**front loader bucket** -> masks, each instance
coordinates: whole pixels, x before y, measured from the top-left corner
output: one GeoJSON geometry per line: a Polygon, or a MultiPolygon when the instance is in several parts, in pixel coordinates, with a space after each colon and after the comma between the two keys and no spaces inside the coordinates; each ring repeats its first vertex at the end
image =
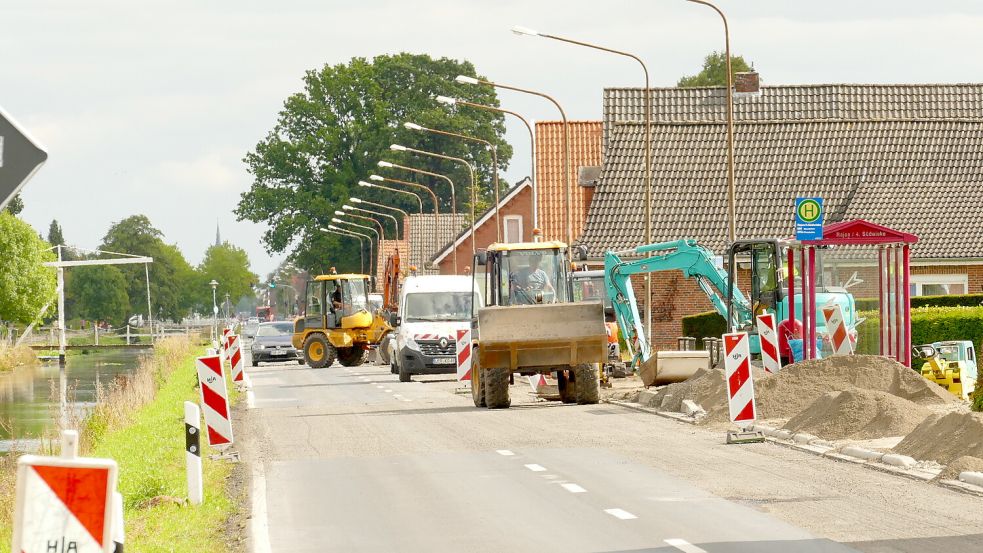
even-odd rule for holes
{"type": "Polygon", "coordinates": [[[700,369],[709,369],[710,365],[709,351],[659,351],[654,353],[645,361],[639,362],[639,374],[645,386],[661,385],[683,381],[688,379],[700,369]]]}
{"type": "Polygon", "coordinates": [[[568,303],[486,307],[478,311],[479,365],[484,368],[507,368],[511,370],[573,366],[584,363],[602,363],[608,358],[607,337],[602,304],[598,302],[568,303]]]}

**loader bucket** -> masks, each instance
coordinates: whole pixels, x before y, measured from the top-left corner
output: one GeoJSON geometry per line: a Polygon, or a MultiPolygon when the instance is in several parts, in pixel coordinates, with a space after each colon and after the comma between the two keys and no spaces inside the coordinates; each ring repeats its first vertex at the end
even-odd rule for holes
{"type": "Polygon", "coordinates": [[[699,370],[710,368],[710,357],[708,351],[657,351],[646,360],[639,363],[639,374],[645,386],[661,385],[679,382],[686,380],[699,370]]]}
{"type": "Polygon", "coordinates": [[[607,358],[607,337],[602,304],[598,302],[578,302],[572,303],[507,306],[493,306],[480,309],[478,315],[478,350],[480,366],[484,368],[508,368],[513,371],[521,369],[547,369],[553,367],[563,368],[584,363],[603,363],[607,358]]]}

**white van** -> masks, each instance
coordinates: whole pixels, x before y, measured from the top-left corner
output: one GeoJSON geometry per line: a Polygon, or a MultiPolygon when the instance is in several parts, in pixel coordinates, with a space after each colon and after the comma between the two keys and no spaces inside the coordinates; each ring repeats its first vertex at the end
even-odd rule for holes
{"type": "Polygon", "coordinates": [[[399,374],[401,382],[408,382],[413,374],[452,374],[456,372],[456,331],[470,328],[472,317],[472,304],[481,305],[480,293],[474,289],[472,276],[428,275],[407,277],[402,285],[395,337],[392,350],[392,372],[399,374]]]}

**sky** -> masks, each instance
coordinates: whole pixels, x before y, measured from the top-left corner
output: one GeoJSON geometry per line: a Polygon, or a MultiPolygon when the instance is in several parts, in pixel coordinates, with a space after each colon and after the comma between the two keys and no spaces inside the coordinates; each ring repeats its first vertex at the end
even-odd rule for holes
{"type": "MultiPolygon", "coordinates": [[[[573,120],[600,120],[603,87],[643,85],[641,70],[630,60],[541,38],[515,35],[509,31],[513,24],[632,52],[648,64],[653,86],[673,86],[681,76],[697,73],[706,54],[724,48],[721,19],[709,8],[682,0],[416,1],[295,1],[211,0],[207,1],[3,0],[0,4],[0,105],[49,150],[49,160],[23,190],[24,218],[46,236],[51,219],[58,219],[70,244],[95,249],[112,223],[141,212],[196,265],[214,240],[217,223],[224,239],[248,251],[253,271],[265,276],[287,253],[267,253],[260,239],[266,225],[236,221],[232,211],[252,181],[241,158],[271,130],[285,98],[301,90],[304,71],[351,59],[403,51],[471,60],[480,73],[495,81],[538,90],[554,95],[573,120]]],[[[979,82],[983,73],[983,2],[972,0],[825,0],[818,2],[783,0],[718,0],[730,23],[732,53],[754,63],[763,84],[979,82]]],[[[529,173],[529,139],[520,122],[508,120],[506,137],[516,150],[506,176],[513,183],[529,173]]],[[[539,121],[557,119],[556,109],[541,99],[502,91],[501,105],[539,121]]]]}

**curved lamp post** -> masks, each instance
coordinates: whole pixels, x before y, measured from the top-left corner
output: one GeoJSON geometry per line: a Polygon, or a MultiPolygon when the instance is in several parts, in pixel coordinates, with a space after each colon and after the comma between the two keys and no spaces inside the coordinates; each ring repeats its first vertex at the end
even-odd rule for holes
{"type": "MultiPolygon", "coordinates": [[[[376,254],[371,257],[375,258],[378,256],[382,246],[382,240],[380,236],[379,231],[372,227],[349,221],[343,220],[335,217],[330,220],[336,224],[344,225],[370,231],[376,235],[376,254]]],[[[378,261],[376,258],[374,270],[373,268],[373,264],[370,260],[370,269],[374,278],[374,276],[378,269],[378,261]]],[[[340,230],[348,230],[355,233],[346,227],[340,230]]],[[[328,228],[333,228],[330,224],[328,228]]],[[[371,246],[370,248],[370,255],[371,253],[371,246]]]]}
{"type": "MultiPolygon", "coordinates": [[[[440,250],[440,241],[438,229],[439,209],[439,203],[435,194],[430,188],[420,184],[396,179],[388,178],[373,174],[368,179],[379,182],[388,182],[402,185],[424,190],[429,194],[433,202],[434,208],[433,230],[434,250],[434,255],[440,250]]],[[[423,212],[422,199],[418,194],[398,189],[364,181],[359,181],[359,185],[379,188],[416,196],[420,204],[421,215],[423,212]]]]}
{"type": "MultiPolygon", "coordinates": [[[[360,263],[360,272],[364,274],[364,241],[362,235],[350,234],[340,230],[335,230],[323,227],[319,227],[319,230],[323,232],[348,237],[352,237],[358,239],[359,243],[360,263]]],[[[371,241],[370,243],[370,250],[371,248],[371,241]]]]}
{"type": "MultiPolygon", "coordinates": [[[[393,216],[387,213],[383,213],[357,207],[347,204],[346,204],[341,207],[348,212],[356,211],[379,217],[385,217],[391,220],[394,225],[394,240],[399,240],[399,227],[397,219],[393,216]]],[[[355,213],[348,213],[352,216],[359,216],[355,213]]]]}

